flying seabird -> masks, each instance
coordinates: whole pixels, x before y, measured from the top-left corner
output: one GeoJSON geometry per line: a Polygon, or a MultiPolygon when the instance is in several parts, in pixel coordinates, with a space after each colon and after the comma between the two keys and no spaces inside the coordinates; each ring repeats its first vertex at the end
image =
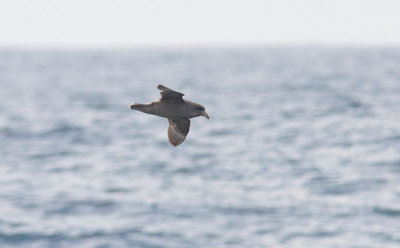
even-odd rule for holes
{"type": "Polygon", "coordinates": [[[180,145],[185,139],[189,131],[190,125],[190,118],[201,116],[203,116],[209,119],[209,115],[205,112],[205,108],[200,104],[183,99],[184,94],[179,92],[174,91],[162,85],[158,85],[157,87],[160,91],[161,97],[159,100],[146,104],[142,104],[134,103],[129,106],[133,110],[138,110],[145,113],[156,115],[161,117],[168,118],[169,125],[168,128],[168,138],[171,145],[176,146],[180,145]]]}

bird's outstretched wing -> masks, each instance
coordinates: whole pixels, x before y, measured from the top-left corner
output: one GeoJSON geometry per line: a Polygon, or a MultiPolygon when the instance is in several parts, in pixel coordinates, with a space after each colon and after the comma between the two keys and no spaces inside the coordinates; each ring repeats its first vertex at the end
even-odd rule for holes
{"type": "Polygon", "coordinates": [[[168,119],[169,123],[168,132],[168,138],[171,145],[176,146],[180,145],[185,139],[187,134],[188,134],[190,126],[190,120],[186,118],[182,118],[178,119],[168,119]]]}
{"type": "Polygon", "coordinates": [[[161,97],[161,101],[173,102],[180,103],[184,102],[182,96],[184,96],[184,94],[179,92],[174,91],[162,85],[158,85],[158,87],[157,87],[161,92],[160,91],[161,97]]]}

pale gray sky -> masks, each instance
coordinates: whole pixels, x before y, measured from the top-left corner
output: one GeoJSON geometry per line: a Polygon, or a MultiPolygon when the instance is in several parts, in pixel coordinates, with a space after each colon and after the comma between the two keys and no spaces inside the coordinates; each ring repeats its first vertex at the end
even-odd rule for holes
{"type": "Polygon", "coordinates": [[[196,1],[186,0],[0,0],[0,46],[13,47],[122,47],[148,46],[255,45],[302,44],[340,45],[344,44],[357,45],[400,45],[400,0],[251,0],[200,0],[196,1]]]}

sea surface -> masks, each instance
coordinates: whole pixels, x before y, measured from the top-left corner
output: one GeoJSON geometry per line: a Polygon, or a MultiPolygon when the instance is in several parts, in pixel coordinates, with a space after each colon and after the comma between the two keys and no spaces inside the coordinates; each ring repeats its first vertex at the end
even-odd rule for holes
{"type": "Polygon", "coordinates": [[[92,247],[186,248],[333,247],[400,247],[400,48],[310,47],[235,48],[112,50],[106,51],[0,50],[0,248],[34,248],[92,247]],[[170,146],[167,137],[168,120],[128,109],[131,102],[146,103],[159,98],[158,83],[184,93],[186,98],[204,105],[211,118],[193,118],[188,138],[178,147],[170,146]]]}

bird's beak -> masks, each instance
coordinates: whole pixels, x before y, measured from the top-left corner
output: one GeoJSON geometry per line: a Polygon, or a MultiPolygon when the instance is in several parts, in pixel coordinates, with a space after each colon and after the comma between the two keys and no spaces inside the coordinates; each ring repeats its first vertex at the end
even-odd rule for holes
{"type": "Polygon", "coordinates": [[[203,111],[201,115],[208,119],[210,118],[208,114],[204,111],[203,111]]]}

